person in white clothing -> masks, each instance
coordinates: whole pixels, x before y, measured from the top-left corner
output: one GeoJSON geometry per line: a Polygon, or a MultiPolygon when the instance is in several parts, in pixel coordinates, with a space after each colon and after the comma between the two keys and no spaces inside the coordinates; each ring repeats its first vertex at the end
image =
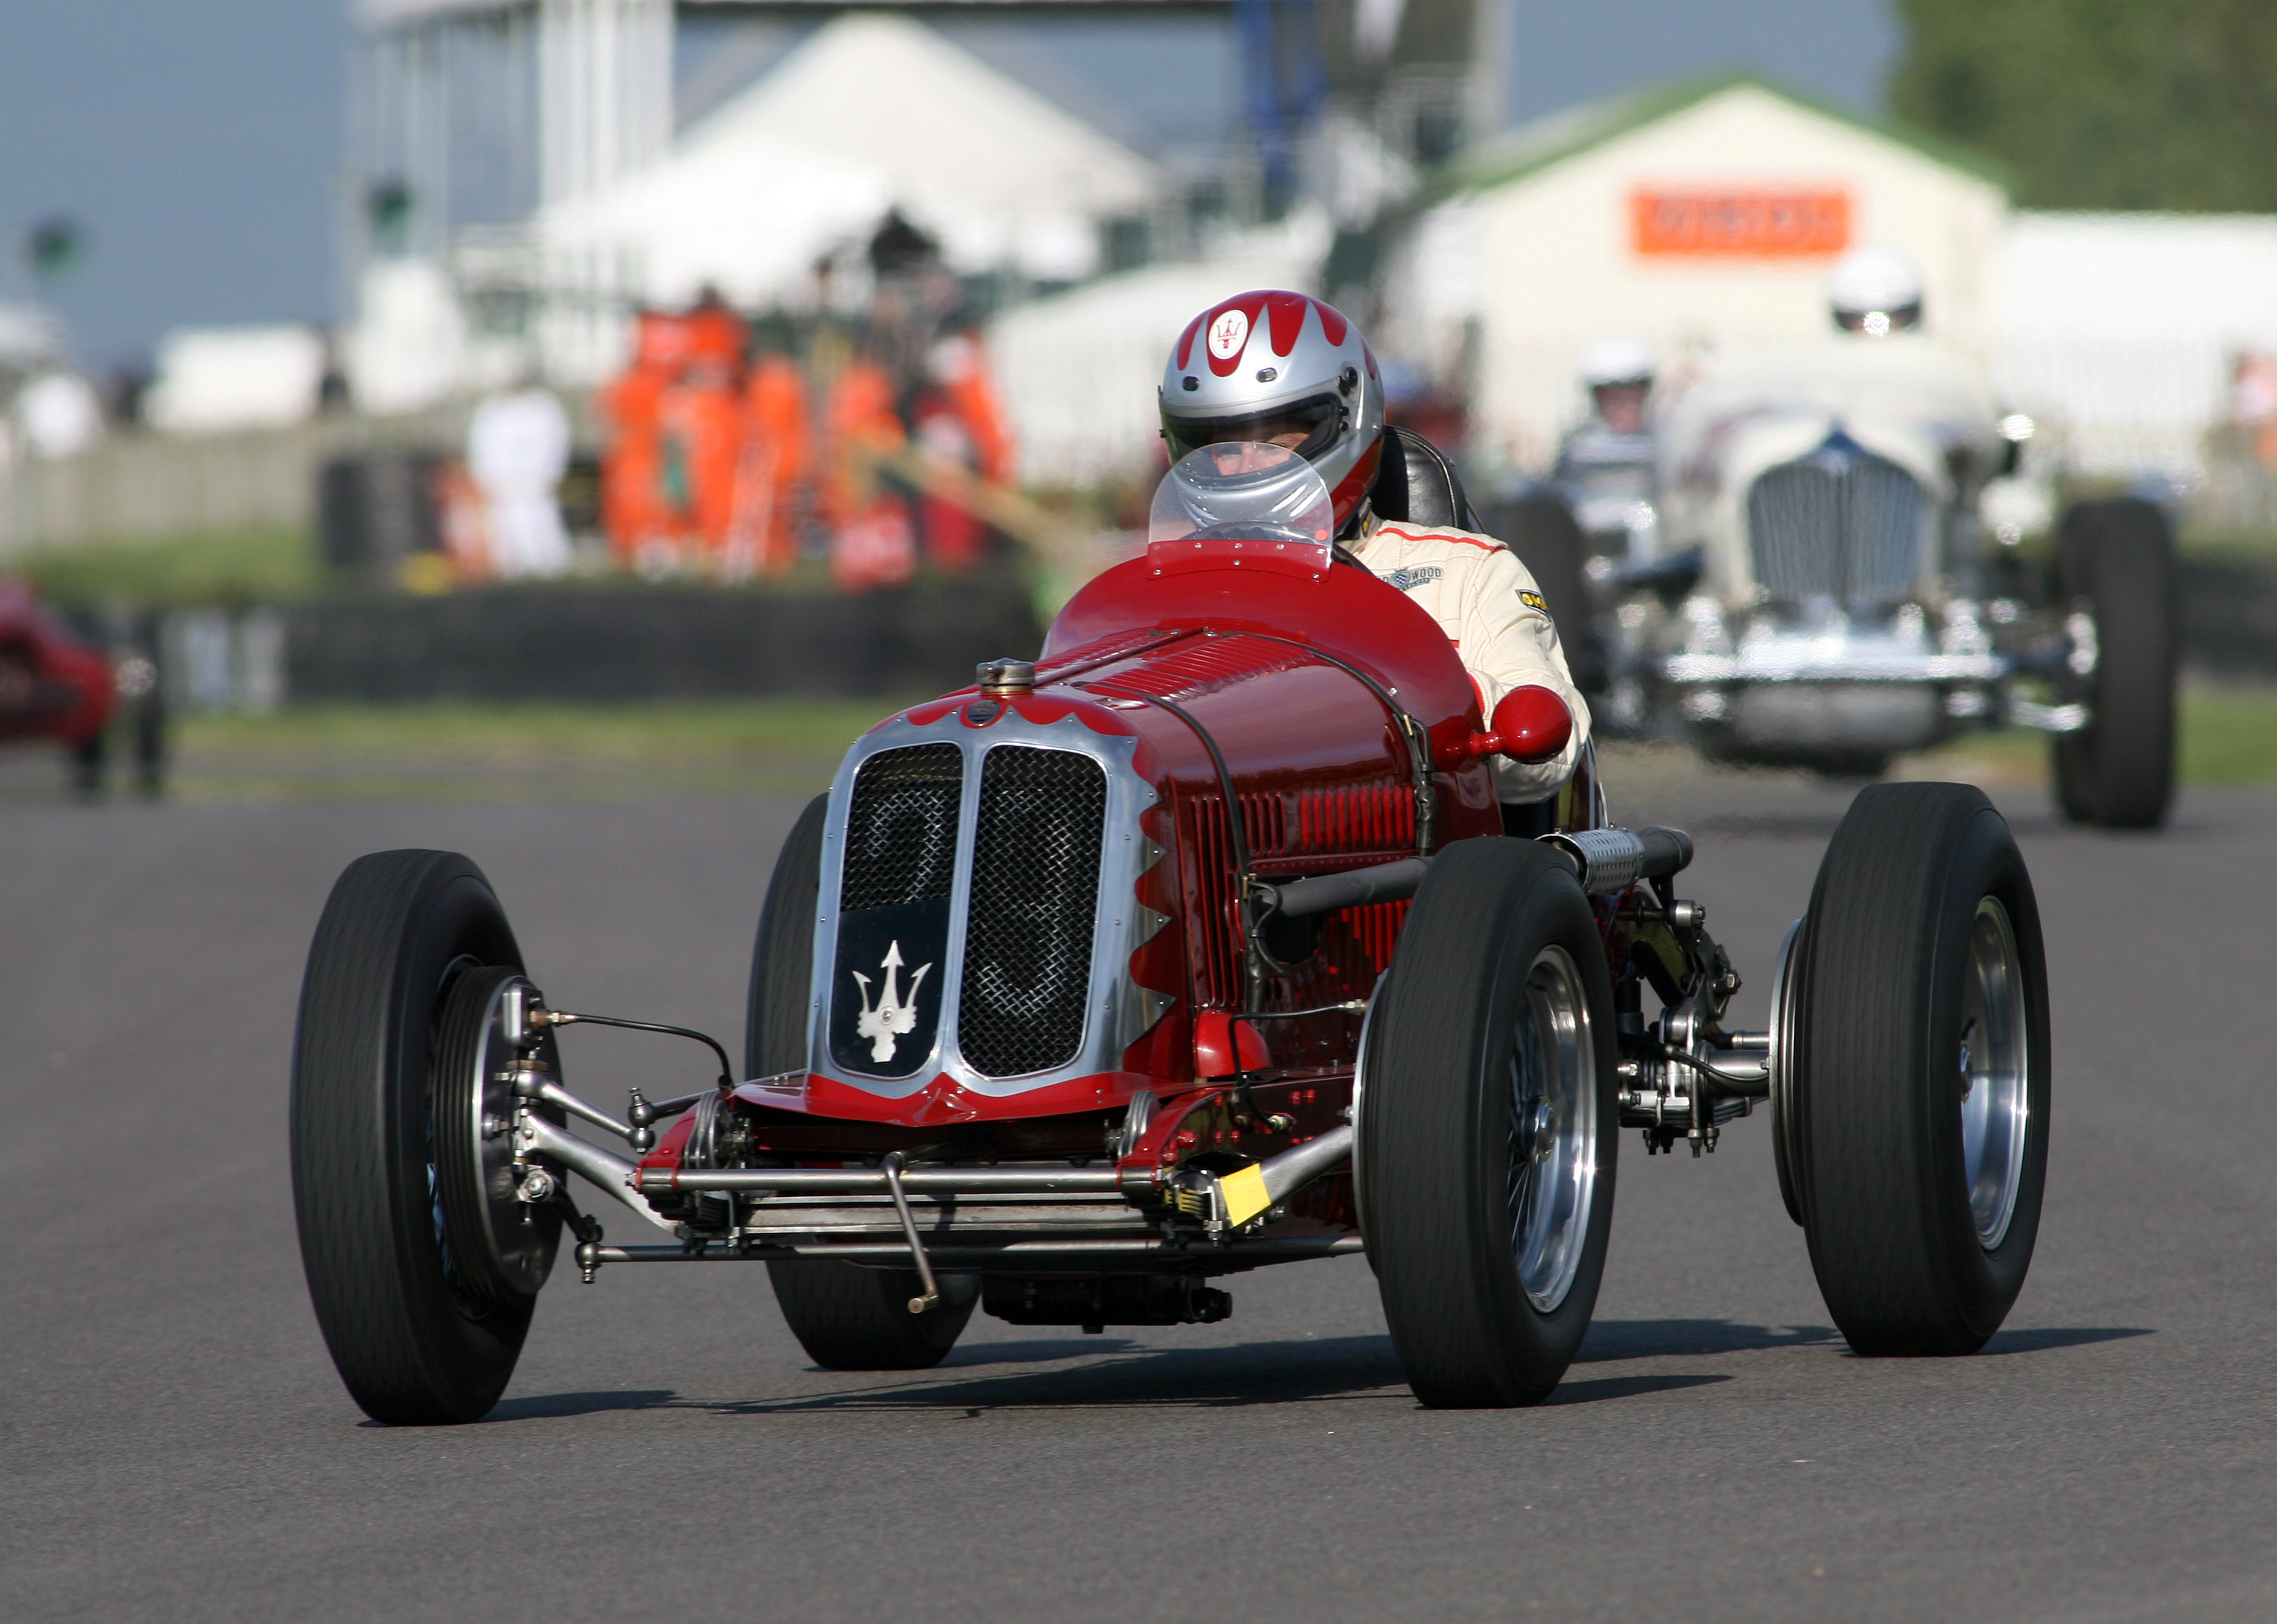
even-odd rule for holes
{"type": "MultiPolygon", "coordinates": [[[[1331,489],[1339,543],[1352,559],[1409,596],[1446,631],[1480,694],[1481,715],[1493,719],[1502,701],[1525,688],[1555,698],[1570,721],[1558,748],[1536,759],[1493,757],[1500,798],[1512,803],[1537,802],[1565,784],[1588,744],[1590,712],[1573,682],[1539,586],[1518,558],[1496,539],[1472,529],[1380,516],[1373,495],[1387,473],[1383,389],[1375,359],[1356,328],[1332,307],[1301,293],[1261,290],[1223,301],[1197,317],[1173,348],[1160,393],[1163,433],[1173,462],[1204,444],[1245,441],[1282,445],[1307,459],[1331,489]]],[[[1427,443],[1400,429],[1402,457],[1437,456],[1427,443]]]]}
{"type": "Polygon", "coordinates": [[[557,489],[568,467],[572,430],[564,407],[552,393],[531,380],[486,398],[476,409],[468,431],[468,459],[469,474],[482,494],[492,566],[500,579],[558,576],[568,570],[573,555],[557,497],[557,489]]]}

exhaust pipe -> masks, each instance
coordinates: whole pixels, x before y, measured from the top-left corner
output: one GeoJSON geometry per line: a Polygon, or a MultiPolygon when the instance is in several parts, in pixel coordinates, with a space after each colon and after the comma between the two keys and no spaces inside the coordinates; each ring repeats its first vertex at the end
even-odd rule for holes
{"type": "MultiPolygon", "coordinates": [[[[1671,876],[1687,867],[1694,855],[1692,840],[1685,831],[1658,827],[1642,830],[1600,829],[1554,832],[1539,839],[1568,862],[1586,892],[1599,894],[1618,892],[1639,880],[1671,876]]],[[[1264,915],[1300,918],[1351,907],[1413,899],[1428,872],[1432,859],[1419,857],[1334,874],[1253,887],[1264,915]]]]}
{"type": "Polygon", "coordinates": [[[1640,879],[1661,877],[1675,874],[1689,865],[1694,852],[1689,834],[1672,829],[1649,828],[1641,831],[1599,829],[1553,832],[1539,839],[1570,862],[1584,892],[1594,895],[1622,891],[1640,879]]]}

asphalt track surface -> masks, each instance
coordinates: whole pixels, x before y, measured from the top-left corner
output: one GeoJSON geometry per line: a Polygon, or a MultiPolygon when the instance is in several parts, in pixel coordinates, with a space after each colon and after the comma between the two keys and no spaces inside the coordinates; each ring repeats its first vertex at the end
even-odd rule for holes
{"type": "MultiPolygon", "coordinates": [[[[736,1030],[748,939],[773,853],[796,805],[716,800],[591,805],[0,805],[0,1200],[8,1249],[0,1337],[0,1615],[11,1620],[834,1620],[2236,1619],[2277,1618],[2277,1238],[2267,933],[2277,911],[2277,794],[2189,795],[2171,831],[2148,839],[2068,831],[2029,793],[2012,800],[2052,943],[2057,1078],[2050,1192],[2036,1267],[2009,1323],[1979,1357],[1862,1362],[1832,1332],[1797,1231],[1780,1209],[1762,1120],[1735,1124],[1713,1158],[1647,1158],[1624,1141],[1611,1259],[1593,1333],[1554,1401],[1529,1411],[1447,1414],[1417,1408],[1390,1349],[1365,1260],[1306,1264],[1240,1279],[1224,1324],[1085,1336],[979,1319],[945,1367],[911,1377],[811,1370],[781,1324],[761,1269],[612,1267],[589,1289],[557,1274],[508,1396],[484,1425],[393,1431],[365,1423],[335,1381],[305,1301],[288,1196],[284,1099],[300,960],[331,878],[358,853],[409,844],[463,848],[492,875],[546,991],[568,1006],[736,1030]]],[[[1679,808],[1701,837],[1691,884],[1761,999],[1781,928],[1800,910],[1841,794],[1746,781],[1709,785],[1679,808]]],[[[633,1078],[701,1084],[697,1051],[590,1029],[564,1037],[569,1078],[607,1103],[633,1078]]]]}

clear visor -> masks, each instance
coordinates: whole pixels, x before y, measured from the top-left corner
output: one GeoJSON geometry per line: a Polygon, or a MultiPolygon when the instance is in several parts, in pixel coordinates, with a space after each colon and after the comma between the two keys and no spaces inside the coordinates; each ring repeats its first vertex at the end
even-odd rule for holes
{"type": "Polygon", "coordinates": [[[1837,309],[1834,314],[1837,325],[1843,330],[1879,337],[1892,331],[1912,330],[1919,325],[1922,307],[1918,303],[1887,309],[1862,310],[1837,309]]]}
{"type": "Polygon", "coordinates": [[[1179,459],[1158,487],[1150,515],[1149,548],[1177,543],[1194,546],[1217,543],[1267,545],[1283,555],[1305,549],[1309,567],[1327,567],[1336,520],[1330,494],[1321,476],[1294,449],[1252,441],[1208,444],[1179,459]]]}
{"type": "Polygon", "coordinates": [[[1336,396],[1329,394],[1238,416],[1182,417],[1165,408],[1162,421],[1172,461],[1176,462],[1201,447],[1215,444],[1259,443],[1283,446],[1308,459],[1325,452],[1334,444],[1343,421],[1344,406],[1336,396]]]}

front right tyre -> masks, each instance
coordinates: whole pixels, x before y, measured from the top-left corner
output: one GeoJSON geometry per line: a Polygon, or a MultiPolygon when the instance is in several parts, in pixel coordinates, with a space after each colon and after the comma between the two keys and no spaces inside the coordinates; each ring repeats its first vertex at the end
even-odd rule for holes
{"type": "MultiPolygon", "coordinates": [[[[521,977],[521,955],[501,907],[479,868],[456,853],[410,850],[377,853],[353,862],[336,883],[310,946],[294,1042],[290,1136],[293,1192],[304,1267],[320,1331],[348,1393],[372,1419],[399,1426],[472,1422],[491,1409],[511,1377],[562,1226],[557,1205],[519,1201],[509,1135],[496,1130],[514,1103],[499,1077],[514,1049],[499,1020],[504,990],[521,977]]],[[[552,1066],[550,1044],[537,1054],[552,1066]]]]}

